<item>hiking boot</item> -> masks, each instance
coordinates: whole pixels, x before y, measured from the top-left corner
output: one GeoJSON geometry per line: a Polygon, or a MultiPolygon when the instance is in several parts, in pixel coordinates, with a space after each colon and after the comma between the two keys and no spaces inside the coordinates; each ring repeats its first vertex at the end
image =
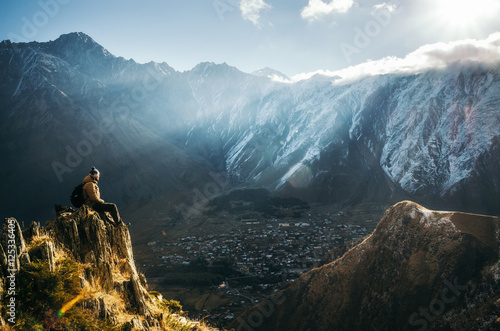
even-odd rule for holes
{"type": "Polygon", "coordinates": [[[115,226],[119,226],[122,225],[128,227],[132,224],[130,223],[124,223],[123,220],[119,220],[121,221],[115,223],[115,226]]]}

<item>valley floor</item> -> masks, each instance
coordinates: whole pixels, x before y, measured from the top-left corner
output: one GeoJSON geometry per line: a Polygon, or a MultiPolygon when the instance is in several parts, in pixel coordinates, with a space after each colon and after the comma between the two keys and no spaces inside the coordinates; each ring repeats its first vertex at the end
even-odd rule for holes
{"type": "Polygon", "coordinates": [[[174,225],[162,224],[169,229],[161,238],[134,246],[137,263],[146,275],[151,289],[161,292],[166,298],[180,301],[191,317],[202,319],[215,326],[224,326],[248,308],[261,301],[276,291],[289,281],[298,278],[302,273],[331,261],[333,249],[355,239],[364,237],[372,232],[382,216],[386,206],[366,206],[339,210],[332,206],[314,205],[300,216],[279,218],[253,214],[253,218],[247,218],[248,214],[223,212],[190,220],[188,228],[177,223],[174,225]]]}

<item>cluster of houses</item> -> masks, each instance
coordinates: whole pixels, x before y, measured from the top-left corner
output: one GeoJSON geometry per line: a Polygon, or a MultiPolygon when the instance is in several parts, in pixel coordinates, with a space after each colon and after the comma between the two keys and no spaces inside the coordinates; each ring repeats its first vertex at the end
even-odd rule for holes
{"type": "Polygon", "coordinates": [[[250,275],[274,274],[278,272],[289,271],[302,271],[318,264],[321,259],[330,249],[347,241],[367,235],[367,229],[358,225],[341,224],[335,225],[328,224],[317,225],[313,223],[300,222],[294,223],[276,223],[264,227],[260,226],[240,228],[227,233],[185,237],[176,242],[150,242],[149,244],[157,256],[161,256],[161,265],[188,264],[193,261],[203,259],[210,263],[220,260],[230,260],[238,271],[250,275]]]}
{"type": "Polygon", "coordinates": [[[231,260],[234,268],[244,274],[260,276],[261,275],[295,271],[301,272],[318,264],[323,256],[331,249],[347,241],[368,235],[367,229],[359,225],[349,224],[338,224],[327,219],[320,223],[316,222],[289,222],[285,223],[272,220],[266,222],[264,226],[256,220],[242,220],[245,225],[226,233],[184,237],[176,242],[153,242],[147,243],[161,260],[161,265],[188,264],[195,260],[204,259],[210,264],[218,260],[231,260]]]}
{"type": "Polygon", "coordinates": [[[327,252],[333,248],[354,239],[366,236],[369,232],[364,226],[353,224],[342,224],[334,219],[329,219],[302,221],[289,221],[285,222],[274,219],[269,219],[264,222],[254,219],[242,219],[239,226],[226,233],[212,234],[184,237],[175,242],[156,241],[147,243],[159,258],[159,266],[188,265],[194,261],[205,260],[208,266],[222,260],[228,262],[232,268],[240,273],[242,277],[259,279],[250,286],[240,281],[235,282],[231,279],[227,279],[212,290],[232,298],[227,305],[219,307],[210,312],[211,316],[220,320],[227,321],[234,317],[234,308],[253,305],[260,298],[265,297],[282,286],[285,282],[299,277],[301,273],[319,265],[327,252]]]}

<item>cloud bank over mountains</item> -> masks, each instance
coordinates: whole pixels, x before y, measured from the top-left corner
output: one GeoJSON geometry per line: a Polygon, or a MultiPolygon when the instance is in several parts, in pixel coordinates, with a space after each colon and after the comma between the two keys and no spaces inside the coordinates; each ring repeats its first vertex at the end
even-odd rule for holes
{"type": "MultiPolygon", "coordinates": [[[[387,56],[377,60],[370,60],[338,70],[326,70],[322,69],[310,72],[306,72],[295,75],[288,82],[281,77],[276,77],[274,81],[286,82],[290,83],[308,79],[316,75],[324,76],[335,79],[334,84],[338,85],[347,84],[366,77],[387,74],[411,74],[434,69],[444,69],[454,65],[466,63],[480,63],[484,65],[492,65],[500,63],[500,32],[494,32],[484,39],[467,39],[429,44],[420,47],[404,57],[387,56]]],[[[354,0],[309,0],[307,5],[303,7],[300,13],[301,18],[309,23],[320,21],[333,15],[345,14],[363,5],[354,0]]],[[[243,18],[260,27],[262,14],[266,11],[270,11],[274,8],[263,0],[242,0],[239,7],[243,18]]],[[[399,13],[402,7],[400,1],[389,1],[371,5],[372,13],[378,13],[382,22],[377,22],[381,24],[390,22],[391,15],[399,13]]],[[[355,46],[344,44],[344,56],[347,60],[352,54],[362,52],[363,44],[359,48],[355,41],[355,46]]],[[[370,36],[364,36],[356,35],[353,40],[370,40],[370,36]]],[[[363,31],[359,30],[358,34],[363,34],[363,31]]]]}
{"type": "Polygon", "coordinates": [[[292,77],[292,81],[306,80],[316,75],[320,75],[335,78],[334,84],[339,85],[350,83],[366,77],[387,74],[406,74],[419,73],[423,71],[435,69],[445,69],[460,64],[474,63],[486,65],[495,65],[500,63],[500,32],[489,35],[486,39],[480,40],[468,39],[451,42],[443,42],[422,46],[415,51],[402,58],[392,56],[366,62],[358,65],[350,66],[344,69],[334,71],[320,70],[308,73],[299,74],[292,77]]]}

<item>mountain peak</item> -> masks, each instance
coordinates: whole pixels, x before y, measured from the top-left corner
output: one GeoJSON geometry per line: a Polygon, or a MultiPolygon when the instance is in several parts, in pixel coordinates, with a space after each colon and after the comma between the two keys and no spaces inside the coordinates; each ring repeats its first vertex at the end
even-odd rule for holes
{"type": "Polygon", "coordinates": [[[3,40],[0,44],[0,48],[11,47],[12,43],[11,41],[7,39],[8,40],[3,40]]]}
{"type": "Polygon", "coordinates": [[[264,77],[268,78],[275,81],[284,82],[292,82],[290,78],[286,75],[277,70],[267,67],[264,68],[253,72],[251,74],[255,76],[264,77]]]}
{"type": "Polygon", "coordinates": [[[102,58],[110,57],[114,58],[116,56],[113,55],[89,36],[84,33],[80,32],[74,32],[67,34],[62,35],[57,39],[48,43],[56,52],[67,57],[81,56],[83,54],[95,56],[102,58]]]}
{"type": "Polygon", "coordinates": [[[197,65],[190,71],[191,73],[204,74],[212,74],[223,73],[234,72],[241,73],[241,71],[237,69],[238,68],[229,65],[225,62],[219,64],[212,62],[202,62],[197,65]]]}
{"type": "Polygon", "coordinates": [[[96,44],[96,43],[91,37],[86,34],[82,32],[72,32],[70,33],[61,35],[60,37],[55,40],[59,40],[66,41],[80,41],[86,43],[91,43],[96,44]]]}

